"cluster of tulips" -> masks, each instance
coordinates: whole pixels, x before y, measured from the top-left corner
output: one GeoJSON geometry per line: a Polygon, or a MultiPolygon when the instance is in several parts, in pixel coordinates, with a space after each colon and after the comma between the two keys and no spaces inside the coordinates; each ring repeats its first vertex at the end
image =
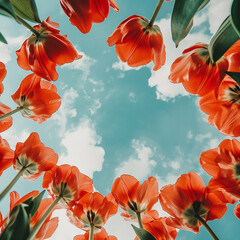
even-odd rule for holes
{"type": "MultiPolygon", "coordinates": [[[[193,172],[181,175],[175,184],[166,186],[159,190],[156,178],[150,176],[142,185],[131,175],[122,175],[114,181],[111,192],[104,197],[99,192],[93,192],[93,180],[81,173],[77,167],[68,165],[57,165],[58,157],[56,153],[41,142],[37,133],[33,131],[24,143],[17,143],[15,150],[11,149],[6,139],[0,138],[0,173],[12,166],[18,173],[0,195],[1,201],[20,177],[34,182],[44,172],[42,187],[47,190],[51,198],[42,199],[43,193],[33,191],[20,198],[16,191],[10,193],[10,212],[4,219],[0,214],[1,240],[16,239],[17,235],[19,240],[44,239],[51,237],[58,225],[58,217],[51,218],[52,212],[62,208],[66,209],[66,214],[70,222],[85,231],[84,235],[75,236],[73,240],[116,240],[116,236],[109,236],[103,226],[109,217],[117,213],[119,206],[123,211],[122,215],[125,220],[138,221],[139,228],[133,227],[140,240],[171,240],[177,237],[177,229],[189,230],[198,233],[202,224],[214,239],[219,239],[206,222],[210,220],[220,219],[227,210],[227,204],[233,204],[240,200],[240,144],[236,139],[223,141],[217,148],[203,152],[200,157],[200,165],[212,178],[206,188],[200,176],[193,172]],[[152,209],[159,199],[162,208],[171,216],[160,218],[157,211],[152,209]]],[[[0,0],[0,12],[9,11],[5,15],[10,16],[32,32],[30,37],[25,40],[21,48],[16,51],[18,65],[25,70],[29,70],[33,72],[24,78],[12,98],[18,106],[14,111],[0,101],[0,132],[6,131],[12,124],[12,114],[20,111],[23,116],[41,123],[48,119],[59,109],[61,102],[55,86],[50,82],[59,79],[55,67],[82,58],[68,40],[66,35],[61,35],[58,29],[59,25],[48,18],[44,21],[40,21],[35,7],[32,10],[33,20],[39,24],[33,27],[24,20],[24,6],[14,0],[8,1],[0,0]]],[[[169,80],[174,83],[182,83],[187,92],[200,96],[200,109],[208,115],[208,122],[226,135],[233,137],[240,137],[240,116],[239,112],[240,100],[239,74],[240,70],[239,33],[233,32],[231,38],[225,45],[221,35],[227,27],[221,28],[210,44],[198,43],[183,51],[183,55],[176,59],[172,65],[169,80]],[[220,34],[222,47],[220,55],[216,49],[220,41],[220,34]]],[[[154,22],[164,1],[159,1],[150,21],[144,17],[135,15],[129,17],[121,23],[107,40],[109,46],[115,45],[118,58],[133,68],[153,62],[155,71],[160,69],[165,62],[166,54],[160,29],[154,22]]],[[[72,24],[85,34],[90,31],[93,23],[101,23],[108,15],[110,6],[119,11],[116,0],[60,0],[60,4],[72,24]]],[[[173,30],[174,28],[174,19],[183,19],[185,9],[188,3],[195,4],[188,23],[182,29],[180,36],[176,37],[176,28],[173,38],[177,45],[190,31],[189,26],[195,13],[206,5],[208,1],[193,1],[185,0],[186,4],[179,8],[180,0],[175,0],[173,15],[173,30]]],[[[4,64],[0,62],[0,95],[4,89],[2,82],[7,72],[4,64]]],[[[233,1],[231,17],[231,24],[237,21],[235,11],[239,1],[233,1]]],[[[235,215],[240,219],[240,203],[235,207],[235,215]]],[[[238,31],[238,24],[229,30],[238,31]]],[[[35,1],[28,1],[31,6],[35,6],[35,1]]],[[[0,32],[0,41],[6,41],[3,37],[0,32]]],[[[225,22],[229,23],[229,17],[225,22]]]]}

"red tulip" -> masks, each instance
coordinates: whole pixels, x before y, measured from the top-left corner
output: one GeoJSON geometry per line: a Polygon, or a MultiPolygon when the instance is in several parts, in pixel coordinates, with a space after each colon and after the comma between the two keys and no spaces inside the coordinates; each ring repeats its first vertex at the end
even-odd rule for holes
{"type": "Polygon", "coordinates": [[[2,82],[5,77],[7,72],[5,66],[1,61],[0,64],[0,94],[2,94],[4,89],[2,82]]]}
{"type": "Polygon", "coordinates": [[[61,104],[60,100],[60,96],[57,94],[57,90],[55,86],[49,82],[41,80],[41,78],[35,74],[30,74],[22,80],[20,86],[16,92],[12,95],[12,99],[22,108],[21,112],[23,117],[26,117],[38,122],[41,123],[52,116],[52,114],[57,111],[61,104]]]}
{"type": "MultiPolygon", "coordinates": [[[[10,116],[2,120],[0,120],[0,132],[2,132],[6,130],[12,126],[12,117],[10,116]]],[[[10,112],[11,112],[11,108],[10,108],[6,105],[0,102],[0,116],[4,115],[10,112]]]]}
{"type": "Polygon", "coordinates": [[[199,102],[200,108],[202,111],[209,115],[208,118],[208,122],[219,130],[220,130],[222,134],[228,135],[234,137],[240,136],[240,104],[239,106],[240,100],[240,89],[237,83],[228,76],[226,76],[220,85],[219,90],[218,97],[216,97],[213,91],[202,97],[199,102]]]}
{"type": "Polygon", "coordinates": [[[8,143],[4,138],[3,140],[0,136],[0,177],[4,170],[5,170],[10,167],[13,163],[14,156],[14,152],[10,147],[8,143]]]}
{"type": "Polygon", "coordinates": [[[91,224],[93,227],[93,233],[96,234],[100,232],[101,232],[103,226],[106,222],[108,218],[117,213],[118,206],[114,198],[111,193],[107,195],[104,197],[99,193],[97,192],[93,192],[95,193],[88,193],[81,198],[76,204],[73,209],[69,210],[67,214],[68,214],[70,221],[71,222],[78,227],[86,231],[89,231],[91,224]]]}
{"type": "Polygon", "coordinates": [[[200,159],[200,163],[203,169],[214,178],[209,182],[209,187],[216,188],[223,188],[228,194],[236,200],[240,198],[240,185],[239,181],[240,177],[240,143],[235,139],[231,140],[227,139],[221,142],[217,148],[211,149],[202,153],[200,159]]]}
{"type": "MultiPolygon", "coordinates": [[[[94,234],[94,240],[116,240],[118,239],[114,236],[108,236],[108,235],[104,228],[102,228],[102,231],[98,233],[94,234]]],[[[73,240],[89,240],[89,233],[88,231],[83,235],[79,235],[75,236],[73,240]]]]}
{"type": "Polygon", "coordinates": [[[168,78],[174,83],[182,83],[184,87],[188,92],[192,94],[196,94],[199,96],[203,96],[210,92],[214,90],[216,95],[217,94],[219,86],[228,68],[228,61],[224,56],[214,64],[211,61],[208,49],[208,45],[203,43],[197,43],[197,44],[183,51],[183,55],[175,60],[171,67],[171,72],[168,78]]]}
{"type": "Polygon", "coordinates": [[[39,34],[39,36],[32,34],[29,38],[25,40],[21,48],[16,52],[17,56],[17,62],[20,67],[26,70],[30,70],[35,73],[41,77],[50,81],[54,81],[58,79],[58,75],[55,69],[57,65],[61,65],[72,62],[76,59],[82,58],[77,52],[74,48],[72,44],[67,40],[66,35],[59,34],[60,31],[56,29],[60,25],[51,21],[49,17],[47,19],[38,25],[34,26],[34,28],[39,34]]]}
{"type": "Polygon", "coordinates": [[[236,215],[236,217],[240,219],[240,204],[236,205],[236,206],[234,210],[234,214],[236,215]]]}
{"type": "Polygon", "coordinates": [[[163,210],[170,214],[173,218],[168,218],[165,222],[169,225],[180,229],[189,230],[198,233],[201,224],[197,218],[197,216],[202,218],[205,222],[210,220],[219,219],[223,216],[227,209],[226,204],[226,199],[221,192],[215,191],[210,191],[209,188],[204,186],[204,183],[200,176],[193,172],[189,172],[191,173],[181,175],[181,176],[177,181],[175,185],[169,185],[162,188],[159,197],[163,210]]]}
{"type": "Polygon", "coordinates": [[[56,166],[49,171],[45,172],[42,185],[48,191],[50,195],[54,198],[61,196],[60,204],[62,202],[62,206],[67,208],[73,206],[81,198],[86,194],[93,191],[92,180],[87,176],[81,173],[80,172],[77,167],[64,164],[66,165],[56,166]]]}
{"type": "Polygon", "coordinates": [[[121,23],[113,33],[107,40],[109,46],[116,44],[116,52],[121,61],[126,62],[130,67],[135,67],[147,64],[152,61],[154,62],[154,66],[153,70],[158,70],[165,62],[166,55],[165,51],[165,47],[163,43],[163,38],[160,29],[157,25],[149,26],[149,22],[145,17],[134,15],[129,17],[121,23]]]}
{"type": "Polygon", "coordinates": [[[159,193],[158,192],[158,184],[156,178],[152,177],[148,178],[141,186],[139,181],[130,175],[122,175],[121,177],[117,178],[114,182],[112,186],[112,190],[111,191],[116,200],[119,205],[124,211],[121,215],[127,220],[137,220],[137,212],[142,216],[153,207],[153,205],[157,202],[159,193]]]}
{"type": "Polygon", "coordinates": [[[19,171],[24,168],[24,170],[22,176],[25,179],[29,179],[27,180],[33,181],[40,177],[41,173],[45,171],[51,170],[56,164],[58,160],[58,156],[51,148],[45,147],[45,145],[40,141],[39,136],[36,132],[30,134],[30,135],[24,143],[20,143],[20,142],[16,144],[15,155],[14,161],[13,162],[13,166],[15,170],[19,171]]]}
{"type": "Polygon", "coordinates": [[[91,30],[92,24],[93,23],[99,23],[104,21],[108,16],[109,10],[109,6],[114,7],[115,11],[119,11],[119,9],[115,1],[116,0],[80,0],[82,1],[74,0],[60,0],[60,3],[64,11],[69,18],[70,22],[75,26],[83,33],[87,33],[91,30]]]}

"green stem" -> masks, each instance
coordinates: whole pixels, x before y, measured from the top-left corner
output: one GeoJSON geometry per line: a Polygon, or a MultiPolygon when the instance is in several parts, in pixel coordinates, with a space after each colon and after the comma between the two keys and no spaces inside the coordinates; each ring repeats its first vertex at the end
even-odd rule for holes
{"type": "Polygon", "coordinates": [[[213,231],[205,221],[205,220],[200,217],[200,216],[197,215],[195,216],[198,221],[201,222],[201,223],[205,228],[214,240],[219,240],[219,239],[213,231]]]}
{"type": "Polygon", "coordinates": [[[0,121],[12,115],[17,112],[21,111],[23,108],[21,105],[20,107],[19,107],[12,111],[6,114],[0,116],[0,121]]]}
{"type": "Polygon", "coordinates": [[[141,218],[141,213],[140,212],[136,212],[137,217],[138,221],[139,227],[143,229],[143,226],[141,218]]]}
{"type": "Polygon", "coordinates": [[[27,240],[31,240],[34,239],[35,236],[42,225],[46,219],[52,211],[57,204],[62,198],[62,195],[59,195],[51,204],[48,208],[44,213],[40,219],[32,229],[27,239],[27,240]]]}
{"type": "Polygon", "coordinates": [[[2,192],[0,195],[0,201],[1,201],[3,197],[7,194],[14,185],[16,183],[23,173],[25,171],[26,167],[22,167],[22,168],[18,173],[8,185],[2,192]]]}
{"type": "Polygon", "coordinates": [[[89,235],[89,240],[93,240],[94,238],[94,225],[92,224],[90,224],[89,235]]]}
{"type": "Polygon", "coordinates": [[[21,18],[17,16],[17,21],[24,26],[29,29],[32,33],[38,37],[40,36],[40,33],[36,30],[24,20],[21,18]]]}
{"type": "Polygon", "coordinates": [[[154,12],[152,17],[148,25],[150,27],[152,27],[155,20],[162,5],[164,1],[165,0],[159,0],[159,1],[154,12]]]}

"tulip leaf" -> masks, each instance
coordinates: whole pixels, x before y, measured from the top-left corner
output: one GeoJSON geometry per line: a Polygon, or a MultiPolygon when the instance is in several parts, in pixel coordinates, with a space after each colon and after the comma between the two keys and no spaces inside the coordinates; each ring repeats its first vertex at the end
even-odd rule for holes
{"type": "Polygon", "coordinates": [[[176,48],[179,44],[179,42],[187,36],[193,25],[193,18],[197,11],[201,10],[210,0],[175,0],[175,2],[172,14],[171,21],[171,28],[173,41],[175,42],[176,46],[176,48]]]}
{"type": "Polygon", "coordinates": [[[0,42],[2,42],[6,44],[7,44],[7,42],[3,35],[2,35],[0,31],[0,42]]]}
{"type": "Polygon", "coordinates": [[[239,34],[240,32],[240,19],[239,14],[240,4],[240,0],[234,0],[232,4],[231,10],[231,14],[232,20],[234,26],[238,32],[239,34]]]}
{"type": "Polygon", "coordinates": [[[29,234],[30,228],[29,223],[30,225],[30,221],[29,219],[26,211],[22,203],[13,208],[9,216],[8,223],[5,227],[4,230],[0,236],[0,240],[26,240],[29,234]]]}
{"type": "Polygon", "coordinates": [[[240,86],[240,72],[226,72],[236,83],[240,86]]]}
{"type": "Polygon", "coordinates": [[[39,18],[39,17],[36,4],[34,0],[10,0],[11,3],[16,14],[17,15],[20,17],[33,22],[37,22],[40,23],[41,21],[39,18]]]}
{"type": "Polygon", "coordinates": [[[135,227],[133,224],[132,226],[135,232],[139,239],[140,240],[156,240],[156,238],[150,233],[144,229],[135,227]]]}
{"type": "Polygon", "coordinates": [[[16,19],[16,16],[12,6],[10,2],[10,0],[0,0],[0,14],[2,15],[16,19]]]}
{"type": "Polygon", "coordinates": [[[226,51],[238,40],[239,40],[239,36],[234,27],[232,21],[231,16],[228,16],[221,25],[214,36],[212,38],[209,44],[209,51],[212,62],[214,63],[221,58],[226,51]]]}

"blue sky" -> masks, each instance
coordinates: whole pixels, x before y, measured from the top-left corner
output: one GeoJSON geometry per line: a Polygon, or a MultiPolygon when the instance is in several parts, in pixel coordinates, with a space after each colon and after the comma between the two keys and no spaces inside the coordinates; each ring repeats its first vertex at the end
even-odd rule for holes
{"type": "MultiPolygon", "coordinates": [[[[182,41],[177,50],[171,40],[170,27],[170,15],[174,1],[164,3],[156,21],[161,29],[166,47],[167,58],[166,63],[160,70],[152,72],[153,64],[137,68],[131,68],[119,61],[116,55],[114,47],[109,47],[106,41],[121,21],[134,14],[141,15],[150,19],[158,1],[128,0],[117,1],[120,10],[118,14],[112,9],[104,23],[94,24],[90,32],[84,36],[76,27],[72,26],[60,6],[59,1],[37,0],[37,4],[40,17],[43,21],[50,15],[51,20],[59,23],[61,33],[66,34],[78,51],[84,55],[82,59],[58,68],[59,78],[55,83],[62,98],[61,108],[52,117],[42,124],[38,124],[17,114],[13,118],[13,126],[1,135],[7,139],[14,150],[16,142],[23,142],[33,130],[38,132],[42,141],[45,145],[54,149],[59,155],[59,164],[65,163],[78,166],[80,171],[93,178],[95,189],[104,195],[108,193],[115,178],[124,173],[131,174],[142,182],[150,176],[158,177],[159,188],[167,184],[173,184],[181,174],[194,171],[202,176],[206,184],[210,178],[201,168],[198,160],[201,152],[208,149],[216,147],[222,140],[227,138],[206,122],[206,116],[199,111],[197,97],[188,95],[181,85],[171,84],[168,79],[169,71],[172,62],[179,56],[184,49],[198,42],[208,43],[211,36],[229,13],[231,1],[219,0],[212,0],[205,9],[194,18],[194,27],[187,38],[182,41]]],[[[8,41],[8,45],[0,44],[0,61],[5,62],[8,73],[3,83],[5,90],[1,97],[1,101],[13,108],[17,107],[10,96],[15,92],[23,78],[29,73],[17,66],[15,52],[29,35],[28,31],[8,18],[0,17],[1,25],[1,31],[8,41]]],[[[221,239],[235,239],[239,225],[239,220],[233,215],[233,206],[229,206],[228,211],[222,219],[209,223],[221,239]]],[[[117,236],[119,240],[134,239],[135,236],[129,222],[125,222],[118,214],[110,219],[106,226],[108,233],[117,236]]],[[[82,231],[67,223],[64,211],[60,210],[54,214],[60,216],[60,226],[51,239],[71,239],[82,231]]],[[[23,180],[19,181],[14,188],[21,196],[34,189],[41,189],[41,178],[33,184],[23,180]]],[[[211,239],[202,227],[199,235],[185,231],[179,231],[177,239],[211,239]]],[[[1,177],[1,189],[17,173],[12,169],[8,169],[1,177]]],[[[8,196],[0,204],[1,211],[5,214],[8,210],[8,196]]],[[[163,214],[158,202],[155,207],[163,214]]]]}

